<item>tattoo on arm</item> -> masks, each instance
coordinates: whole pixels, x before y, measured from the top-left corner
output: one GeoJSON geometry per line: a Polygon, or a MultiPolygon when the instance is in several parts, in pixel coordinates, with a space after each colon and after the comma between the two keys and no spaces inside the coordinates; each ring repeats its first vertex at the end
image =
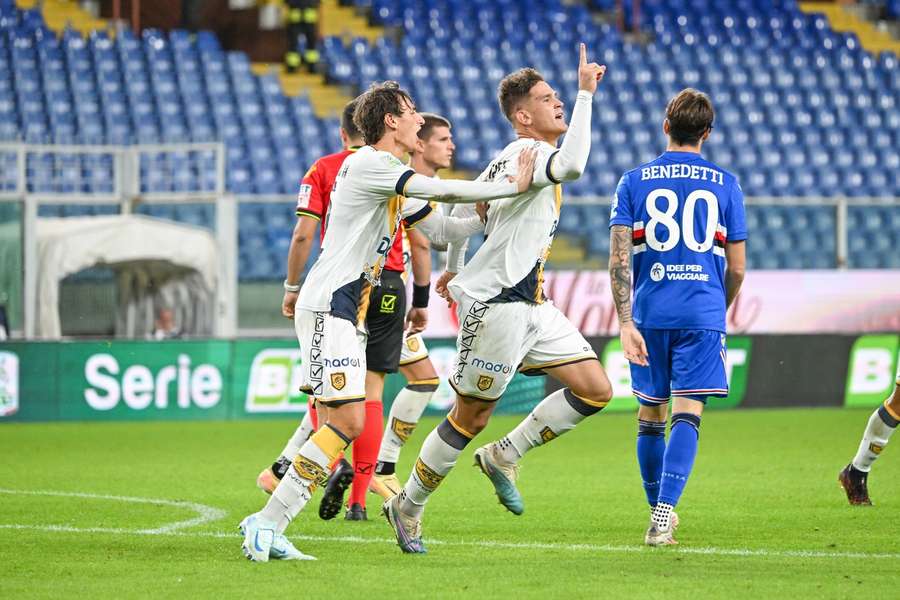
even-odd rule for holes
{"type": "Polygon", "coordinates": [[[624,324],[632,321],[632,311],[631,300],[632,288],[630,267],[632,251],[632,228],[622,225],[614,225],[611,229],[611,237],[609,267],[611,288],[620,324],[624,324]]]}

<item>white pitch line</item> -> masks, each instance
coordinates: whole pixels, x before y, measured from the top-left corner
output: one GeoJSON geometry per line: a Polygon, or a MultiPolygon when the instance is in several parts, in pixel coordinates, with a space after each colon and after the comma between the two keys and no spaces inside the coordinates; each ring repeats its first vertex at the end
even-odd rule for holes
{"type": "Polygon", "coordinates": [[[195,518],[166,524],[157,528],[136,531],[135,533],[155,534],[159,535],[173,533],[183,529],[218,520],[226,516],[227,512],[221,509],[197,503],[162,499],[73,492],[42,490],[17,490],[0,488],[0,494],[47,496],[109,500],[130,503],[138,503],[168,506],[192,510],[199,515],[195,518]]]}
{"type": "MultiPolygon", "coordinates": [[[[528,549],[607,553],[665,553],[748,557],[783,558],[858,559],[900,559],[900,553],[830,552],[807,550],[783,550],[700,547],[672,547],[661,550],[641,546],[586,544],[505,542],[485,540],[475,541],[454,541],[425,539],[426,545],[459,546],[501,549],[528,549]]],[[[48,525],[0,524],[0,530],[23,530],[68,533],[86,533],[97,534],[151,536],[155,535],[184,537],[230,539],[237,541],[241,538],[236,529],[234,533],[220,532],[196,532],[145,530],[91,527],[84,528],[59,525],[48,525]]],[[[394,539],[353,536],[318,536],[301,534],[289,536],[293,540],[330,543],[396,544],[394,539]]]]}

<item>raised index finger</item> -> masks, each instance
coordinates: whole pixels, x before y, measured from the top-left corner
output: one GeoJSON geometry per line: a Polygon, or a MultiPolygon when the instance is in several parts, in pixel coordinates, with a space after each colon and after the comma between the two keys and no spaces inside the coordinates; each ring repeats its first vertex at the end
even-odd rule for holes
{"type": "Polygon", "coordinates": [[[581,65],[585,65],[586,63],[586,47],[584,43],[580,43],[580,59],[579,64],[581,65]]]}

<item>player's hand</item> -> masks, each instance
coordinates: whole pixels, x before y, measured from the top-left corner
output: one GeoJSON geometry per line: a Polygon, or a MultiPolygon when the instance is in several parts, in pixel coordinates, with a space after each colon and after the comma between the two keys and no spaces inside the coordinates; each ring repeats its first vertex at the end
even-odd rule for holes
{"type": "Polygon", "coordinates": [[[282,306],[282,315],[288,319],[294,320],[295,306],[300,292],[295,292],[285,291],[282,306]]]}
{"type": "Polygon", "coordinates": [[[642,366],[649,366],[647,348],[644,338],[631,321],[630,322],[621,326],[620,337],[625,357],[630,362],[642,366]]]}
{"type": "Polygon", "coordinates": [[[453,300],[449,293],[448,286],[449,283],[457,274],[447,271],[442,274],[438,279],[435,285],[435,290],[443,299],[447,301],[448,306],[452,305],[453,300]]]}
{"type": "Polygon", "coordinates": [[[587,91],[593,94],[596,90],[598,84],[602,79],[606,71],[606,66],[598,64],[594,62],[588,63],[586,55],[586,47],[584,43],[580,43],[580,55],[578,71],[579,86],[579,90],[587,91]]]}
{"type": "Polygon", "coordinates": [[[408,312],[406,316],[405,330],[407,336],[422,332],[426,328],[428,319],[428,313],[426,308],[417,308],[413,307],[408,312]]]}
{"type": "Polygon", "coordinates": [[[518,193],[522,193],[528,189],[532,182],[537,152],[536,148],[529,148],[520,152],[518,159],[518,172],[516,178],[510,177],[510,180],[517,183],[518,193]]]}
{"type": "Polygon", "coordinates": [[[475,206],[476,212],[481,219],[482,223],[487,224],[487,214],[489,207],[489,203],[485,202],[478,202],[475,206]]]}

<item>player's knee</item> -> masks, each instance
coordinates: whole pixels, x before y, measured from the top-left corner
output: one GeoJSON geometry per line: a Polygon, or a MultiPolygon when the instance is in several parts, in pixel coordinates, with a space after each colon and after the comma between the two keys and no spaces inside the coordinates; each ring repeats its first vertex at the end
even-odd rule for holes
{"type": "Polygon", "coordinates": [[[354,440],[361,435],[365,425],[365,413],[362,411],[355,411],[348,414],[333,415],[328,422],[350,440],[354,440]]]}
{"type": "Polygon", "coordinates": [[[480,433],[487,425],[493,410],[493,405],[488,403],[480,402],[466,402],[458,399],[450,415],[458,425],[466,431],[474,436],[480,433]]]}
{"type": "Polygon", "coordinates": [[[573,393],[595,406],[604,406],[612,399],[613,393],[612,386],[606,377],[593,379],[584,385],[577,388],[571,388],[573,393]]]}

